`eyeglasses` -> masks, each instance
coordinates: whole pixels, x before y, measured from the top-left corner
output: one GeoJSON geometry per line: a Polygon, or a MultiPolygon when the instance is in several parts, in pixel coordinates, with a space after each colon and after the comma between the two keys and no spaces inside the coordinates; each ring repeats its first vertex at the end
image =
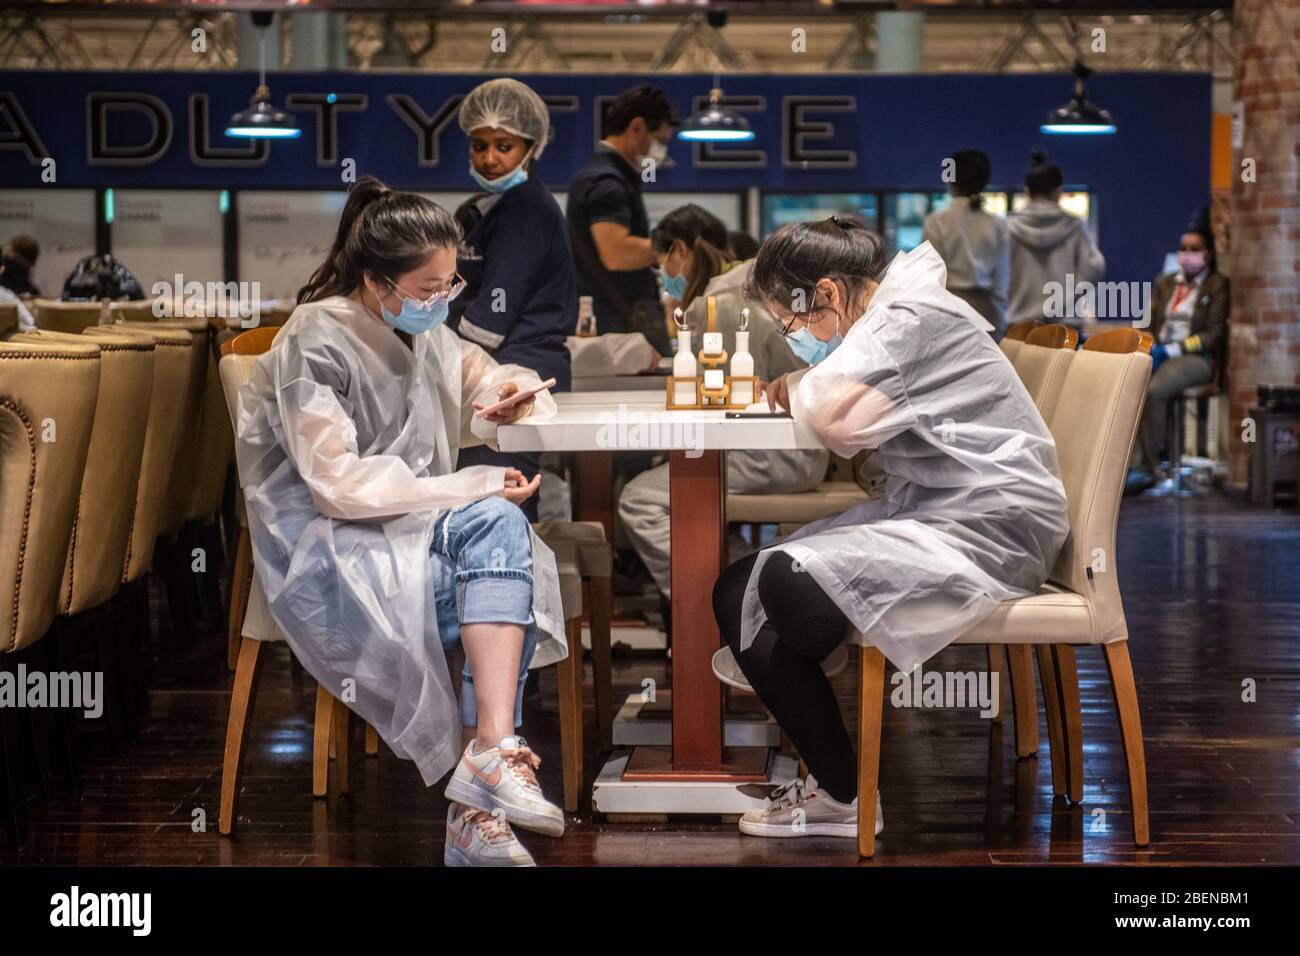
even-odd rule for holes
{"type": "Polygon", "coordinates": [[[423,311],[427,311],[443,299],[449,302],[455,299],[465,288],[467,284],[458,272],[454,272],[447,288],[435,292],[426,298],[422,299],[411,295],[390,280],[390,283],[394,289],[414,302],[417,308],[423,311]]]}

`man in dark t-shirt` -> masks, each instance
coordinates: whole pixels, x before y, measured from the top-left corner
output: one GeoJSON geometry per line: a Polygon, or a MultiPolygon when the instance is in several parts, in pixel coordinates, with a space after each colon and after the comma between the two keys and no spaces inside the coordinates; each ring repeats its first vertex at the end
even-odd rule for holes
{"type": "Polygon", "coordinates": [[[656,260],[649,241],[649,222],[641,192],[643,170],[666,157],[667,144],[680,120],[673,106],[661,90],[645,85],[626,91],[608,105],[604,115],[603,136],[593,155],[577,174],[568,193],[566,213],[577,278],[577,295],[591,295],[599,332],[641,331],[666,354],[667,338],[658,297],[658,286],[652,267],[656,260]]]}

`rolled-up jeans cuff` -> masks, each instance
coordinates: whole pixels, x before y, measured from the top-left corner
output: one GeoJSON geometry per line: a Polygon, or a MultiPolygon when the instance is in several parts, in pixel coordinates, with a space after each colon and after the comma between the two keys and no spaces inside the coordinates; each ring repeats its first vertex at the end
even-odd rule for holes
{"type": "Polygon", "coordinates": [[[493,623],[526,625],[531,623],[533,585],[531,572],[513,569],[491,569],[457,573],[457,602],[461,624],[493,623]]]}

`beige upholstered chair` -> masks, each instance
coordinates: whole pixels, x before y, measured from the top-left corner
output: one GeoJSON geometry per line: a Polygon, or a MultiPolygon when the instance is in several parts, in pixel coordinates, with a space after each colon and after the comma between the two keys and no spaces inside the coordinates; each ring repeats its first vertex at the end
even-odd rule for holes
{"type": "Polygon", "coordinates": [[[1013,359],[1030,332],[1043,323],[1032,320],[1026,320],[1015,324],[1010,327],[1000,343],[1000,347],[1008,359],[1013,359]]]}
{"type": "Polygon", "coordinates": [[[119,588],[140,471],[153,377],[154,339],[142,333],[113,332],[103,326],[93,326],[80,335],[39,330],[18,335],[14,340],[38,345],[92,343],[99,347],[101,371],[94,423],[73,524],[59,597],[60,632],[94,633],[98,668],[104,672],[107,722],[114,748],[122,748],[130,734],[129,715],[139,694],[127,694],[142,680],[140,659],[119,653],[119,648],[131,649],[139,646],[122,639],[110,625],[106,606],[119,588]]]}
{"type": "MultiPolygon", "coordinates": [[[[1034,327],[1011,358],[1015,370],[1045,421],[1051,421],[1079,333],[1063,325],[1053,324],[1034,327]]],[[[992,643],[988,648],[990,673],[998,673],[1005,665],[1010,678],[1015,726],[1017,756],[1024,758],[1038,752],[1037,715],[1034,703],[1033,650],[1027,645],[1014,645],[1005,649],[992,643]]],[[[1055,692],[1056,684],[1051,656],[1045,648],[1038,648],[1040,672],[1045,675],[1042,684],[1052,743],[1058,744],[1053,721],[1056,711],[1049,696],[1055,692]]],[[[1064,779],[1060,774],[1063,759],[1058,749],[1053,751],[1053,775],[1058,795],[1064,795],[1064,779]]],[[[993,720],[1001,722],[1000,712],[993,720]]]]}
{"type": "Polygon", "coordinates": [[[764,523],[797,528],[823,518],[842,513],[871,497],[863,472],[868,456],[860,454],[849,460],[831,454],[826,477],[817,488],[805,492],[778,494],[728,494],[726,501],[726,521],[731,523],[751,526],[755,547],[758,541],[758,530],[764,523]]]}
{"type": "Polygon", "coordinates": [[[78,334],[86,328],[100,323],[103,312],[103,304],[97,301],[65,301],[37,298],[33,304],[32,313],[37,328],[78,334]]]}
{"type": "Polygon", "coordinates": [[[110,301],[108,304],[109,322],[134,321],[154,321],[160,317],[155,311],[155,299],[134,300],[124,299],[110,301]]]}
{"type": "MultiPolygon", "coordinates": [[[[100,350],[92,343],[43,342],[0,343],[0,480],[0,587],[9,598],[0,602],[0,658],[19,659],[50,629],[58,611],[61,588],[94,421],[100,374],[100,350]]],[[[8,808],[5,823],[17,846],[26,841],[22,810],[26,798],[15,746],[22,735],[18,725],[32,714],[6,707],[0,709],[0,750],[7,766],[0,767],[0,797],[8,808]]]]}
{"type": "Polygon", "coordinates": [[[205,318],[175,318],[158,320],[158,327],[184,329],[191,337],[191,363],[185,389],[173,398],[181,405],[181,434],[170,482],[163,520],[159,530],[160,537],[170,538],[179,532],[185,523],[188,514],[190,499],[202,452],[199,440],[207,371],[213,361],[210,350],[210,326],[205,318]]]}
{"type": "MultiPolygon", "coordinates": [[[[1114,342],[1105,335],[1093,338],[1071,359],[1050,425],[1055,440],[1065,490],[1071,530],[1047,583],[1034,596],[1003,602],[989,617],[957,640],[962,644],[1032,645],[1051,639],[1054,652],[1079,645],[1101,645],[1110,675],[1127,763],[1134,841],[1141,847],[1149,843],[1145,764],[1136,690],[1127,645],[1128,635],[1115,564],[1116,529],[1125,474],[1150,375],[1149,336],[1137,340],[1143,351],[1121,353],[1109,350],[1114,342]],[[1104,566],[1098,566],[1098,554],[1105,556],[1104,566]]],[[[883,655],[862,634],[850,636],[860,646],[859,854],[873,856],[885,669],[883,655]]],[[[1081,745],[1068,720],[1062,720],[1063,752],[1078,752],[1081,776],[1081,745]]]]}
{"type": "Polygon", "coordinates": [[[168,500],[171,475],[181,439],[183,406],[177,398],[185,393],[192,369],[192,337],[187,331],[154,323],[131,323],[107,325],[101,331],[107,334],[120,334],[133,339],[142,333],[154,340],[154,374],[148,409],[148,422],[122,580],[124,584],[140,581],[148,574],[152,562],[154,545],[168,500]]]}

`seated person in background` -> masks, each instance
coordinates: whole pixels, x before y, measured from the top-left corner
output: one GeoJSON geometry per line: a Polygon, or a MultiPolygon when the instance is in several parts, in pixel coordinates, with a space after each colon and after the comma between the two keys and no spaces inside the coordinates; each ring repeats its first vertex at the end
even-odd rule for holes
{"type": "Polygon", "coordinates": [[[38,296],[42,293],[31,274],[39,257],[40,248],[36,239],[29,235],[21,234],[14,237],[5,245],[0,263],[0,287],[6,288],[16,296],[38,296]]]}
{"type": "MultiPolygon", "coordinates": [[[[761,304],[744,299],[740,289],[749,274],[751,263],[735,260],[728,250],[727,232],[722,222],[697,205],[689,204],[669,212],[652,230],[651,238],[668,293],[683,303],[685,323],[691,328],[691,347],[698,352],[707,319],[707,297],[716,298],[715,330],[723,334],[723,346],[730,358],[734,353],[741,308],[749,308],[749,349],[754,359],[754,375],[765,382],[808,365],[792,353],[774,320],[761,304]]],[[[625,486],[619,498],[618,511],[628,536],[666,599],[671,597],[670,553],[669,469],[666,463],[639,474],[625,486]]],[[[727,453],[727,489],[740,494],[778,494],[809,491],[817,487],[826,474],[829,455],[825,450],[733,451],[727,453]]]]}
{"type": "Polygon", "coordinates": [[[1149,331],[1157,341],[1152,351],[1153,370],[1139,432],[1135,442],[1125,492],[1137,495],[1154,485],[1160,446],[1164,438],[1169,401],[1185,389],[1213,382],[1225,355],[1230,299],[1230,281],[1217,271],[1214,241],[1206,210],[1181,238],[1178,253],[1179,270],[1157,277],[1150,309],[1149,331]]]}
{"type": "MultiPolygon", "coordinates": [[[[16,331],[30,331],[35,329],[34,317],[19,297],[7,287],[0,285],[0,304],[14,304],[17,309],[18,322],[16,331]]],[[[5,274],[0,270],[0,280],[5,274]]]]}
{"type": "Polygon", "coordinates": [[[728,232],[728,239],[732,257],[737,260],[746,261],[755,257],[760,247],[758,241],[747,232],[733,230],[728,232]]]}
{"type": "Polygon", "coordinates": [[[923,225],[923,239],[931,243],[947,266],[947,288],[968,303],[994,326],[993,337],[1000,340],[1007,329],[1005,320],[1009,268],[1007,227],[1004,219],[983,210],[981,194],[991,179],[991,165],[986,154],[976,149],[963,149],[952,154],[955,178],[948,186],[955,199],[945,208],[928,214],[923,225]]]}

